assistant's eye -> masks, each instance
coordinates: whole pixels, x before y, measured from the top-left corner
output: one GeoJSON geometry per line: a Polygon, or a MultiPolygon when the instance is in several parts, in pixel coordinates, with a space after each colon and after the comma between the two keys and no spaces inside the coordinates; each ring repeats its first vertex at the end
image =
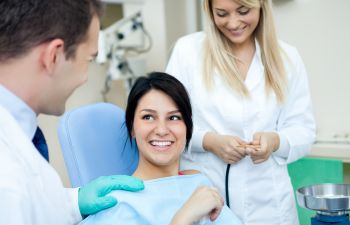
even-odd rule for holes
{"type": "Polygon", "coordinates": [[[218,17],[225,17],[226,15],[226,13],[216,13],[218,17]]]}
{"type": "Polygon", "coordinates": [[[172,115],[172,117],[171,115],[169,119],[174,121],[181,120],[182,120],[182,117],[179,115],[172,115]]]}
{"type": "Polygon", "coordinates": [[[247,15],[250,11],[250,8],[246,7],[242,6],[244,7],[239,8],[238,13],[243,16],[243,15],[247,15]]]}
{"type": "Polygon", "coordinates": [[[154,120],[153,116],[151,115],[145,115],[141,117],[143,118],[141,119],[146,120],[154,120]]]}
{"type": "Polygon", "coordinates": [[[220,17],[225,17],[227,14],[228,13],[222,10],[217,10],[216,13],[217,16],[220,17]]]}

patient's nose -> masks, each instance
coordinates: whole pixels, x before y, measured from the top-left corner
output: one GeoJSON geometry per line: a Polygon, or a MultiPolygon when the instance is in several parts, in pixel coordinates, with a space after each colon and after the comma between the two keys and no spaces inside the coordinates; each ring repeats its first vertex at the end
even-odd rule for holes
{"type": "Polygon", "coordinates": [[[168,134],[169,132],[169,130],[166,122],[162,121],[158,122],[156,127],[155,130],[156,134],[160,136],[164,136],[168,134]]]}

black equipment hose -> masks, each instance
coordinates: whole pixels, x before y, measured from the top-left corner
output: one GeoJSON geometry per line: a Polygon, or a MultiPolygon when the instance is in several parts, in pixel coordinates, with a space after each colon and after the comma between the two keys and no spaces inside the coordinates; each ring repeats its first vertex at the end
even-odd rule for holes
{"type": "Polygon", "coordinates": [[[226,203],[229,208],[230,208],[229,195],[228,185],[229,175],[230,168],[231,164],[227,164],[225,179],[225,187],[226,203]]]}

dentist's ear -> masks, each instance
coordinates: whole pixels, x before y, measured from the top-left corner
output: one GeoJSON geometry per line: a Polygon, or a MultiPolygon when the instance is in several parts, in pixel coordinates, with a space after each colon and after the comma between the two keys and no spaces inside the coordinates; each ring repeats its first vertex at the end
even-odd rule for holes
{"type": "Polygon", "coordinates": [[[57,67],[62,57],[65,57],[64,48],[64,41],[61,39],[55,39],[43,44],[43,51],[41,57],[41,64],[43,68],[47,73],[48,74],[52,74],[57,67]]]}

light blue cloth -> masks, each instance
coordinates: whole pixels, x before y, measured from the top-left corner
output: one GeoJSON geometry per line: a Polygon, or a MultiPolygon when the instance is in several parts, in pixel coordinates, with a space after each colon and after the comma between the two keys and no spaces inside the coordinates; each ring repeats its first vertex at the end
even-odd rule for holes
{"type": "MultiPolygon", "coordinates": [[[[137,225],[165,225],[170,224],[172,218],[178,210],[191,195],[197,187],[202,186],[212,186],[212,185],[208,178],[201,174],[197,174],[195,175],[190,175],[167,177],[153,180],[145,181],[145,190],[138,192],[128,192],[120,190],[114,191],[110,194],[118,199],[118,204],[114,207],[90,216],[80,223],[80,225],[114,225],[118,224],[137,225]]],[[[212,222],[207,218],[201,221],[200,224],[241,225],[242,224],[229,208],[225,206],[217,220],[212,222]]]]}

